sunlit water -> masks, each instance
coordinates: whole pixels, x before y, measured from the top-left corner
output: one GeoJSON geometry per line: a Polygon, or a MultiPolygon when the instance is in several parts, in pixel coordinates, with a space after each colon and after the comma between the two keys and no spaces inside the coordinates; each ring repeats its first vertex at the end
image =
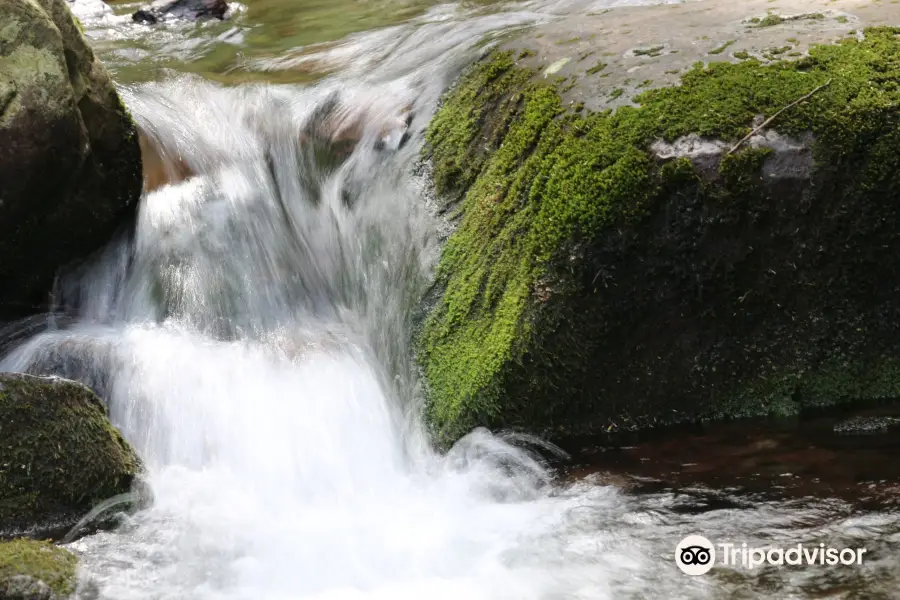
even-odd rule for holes
{"type": "MultiPolygon", "coordinates": [[[[423,129],[448,83],[491,38],[584,4],[530,3],[492,11],[448,5],[425,7],[411,20],[318,45],[243,59],[253,73],[280,73],[312,64],[321,79],[316,85],[221,87],[194,76],[160,74],[158,82],[123,88],[123,96],[140,125],[170,159],[180,158],[196,176],[144,195],[136,226],[83,268],[60,280],[60,309],[41,333],[25,337],[0,363],[0,370],[56,373],[88,382],[107,399],[112,418],[146,461],[153,504],[126,519],[120,529],[83,538],[69,546],[80,555],[83,598],[227,600],[539,600],[635,598],[818,596],[822,590],[846,590],[845,597],[878,597],[896,587],[897,575],[889,550],[900,534],[893,514],[857,511],[843,499],[787,501],[753,498],[713,510],[701,499],[712,492],[635,494],[596,476],[562,479],[543,461],[560,453],[537,440],[474,431],[445,454],[433,450],[419,417],[420,397],[408,340],[419,302],[435,262],[440,224],[430,213],[427,184],[415,176],[423,129]],[[687,578],[673,564],[674,545],[688,533],[761,544],[831,541],[869,544],[871,561],[856,570],[717,570],[705,577],[687,578]],[[344,163],[327,162],[300,136],[331,105],[344,124],[365,123],[359,144],[344,163]]],[[[139,47],[130,54],[112,42],[148,34],[101,8],[88,23],[106,59],[144,65],[139,47]]],[[[225,43],[219,37],[175,38],[187,29],[173,26],[158,33],[174,57],[186,48],[225,43]]],[[[233,21],[204,27],[226,29],[239,46],[249,25],[239,5],[233,21]]]]}

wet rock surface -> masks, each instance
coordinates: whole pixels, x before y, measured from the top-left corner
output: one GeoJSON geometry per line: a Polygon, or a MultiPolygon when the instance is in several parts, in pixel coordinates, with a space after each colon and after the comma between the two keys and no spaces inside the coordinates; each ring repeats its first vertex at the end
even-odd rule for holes
{"type": "Polygon", "coordinates": [[[522,66],[540,69],[541,77],[549,80],[567,78],[560,90],[565,103],[572,106],[583,103],[585,109],[598,110],[633,104],[634,97],[644,91],[678,83],[682,75],[697,62],[758,60],[763,63],[803,59],[812,45],[834,42],[843,38],[861,36],[864,27],[897,24],[900,17],[900,7],[891,4],[861,3],[854,0],[785,0],[774,3],[763,0],[724,2],[720,0],[699,0],[689,2],[605,9],[565,18],[538,27],[532,32],[505,43],[503,47],[523,54],[517,62],[522,66]]]}
{"type": "Polygon", "coordinates": [[[64,0],[1,0],[0,9],[0,201],[0,315],[34,312],[45,306],[55,273],[64,265],[98,249],[133,212],[140,193],[140,158],[135,126],[102,65],[96,59],[64,0]]]}

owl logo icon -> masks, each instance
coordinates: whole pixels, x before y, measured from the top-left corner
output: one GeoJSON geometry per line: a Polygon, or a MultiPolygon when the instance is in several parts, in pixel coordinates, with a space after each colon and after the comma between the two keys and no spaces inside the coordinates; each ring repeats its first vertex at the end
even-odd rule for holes
{"type": "Polygon", "coordinates": [[[711,570],[715,563],[715,547],[707,538],[697,535],[690,535],[681,540],[675,548],[675,562],[681,571],[689,575],[702,575],[711,570]]]}

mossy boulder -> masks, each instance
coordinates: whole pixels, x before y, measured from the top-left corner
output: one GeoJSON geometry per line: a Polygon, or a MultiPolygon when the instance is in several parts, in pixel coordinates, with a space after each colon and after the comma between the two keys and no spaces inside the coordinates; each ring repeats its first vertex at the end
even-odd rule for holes
{"type": "Polygon", "coordinates": [[[77,557],[69,551],[46,542],[27,539],[18,539],[7,542],[0,542],[0,600],[60,600],[70,597],[76,586],[77,557]]]}
{"type": "Polygon", "coordinates": [[[100,501],[129,491],[142,466],[134,451],[109,421],[102,401],[85,385],[65,379],[18,374],[0,374],[0,509],[0,538],[19,535],[52,536],[64,533],[100,501]]]}
{"type": "Polygon", "coordinates": [[[63,265],[86,255],[103,245],[125,218],[133,214],[142,186],[140,152],[134,123],[120,99],[105,69],[96,59],[69,10],[66,0],[0,0],[0,257],[0,314],[30,312],[45,305],[56,271],[63,265]]]}
{"type": "Polygon", "coordinates": [[[900,29],[879,26],[810,49],[797,60],[700,62],[681,73],[680,82],[636,94],[626,106],[594,112],[563,100],[573,84],[546,76],[547,68],[534,53],[498,50],[486,57],[456,84],[431,123],[426,150],[447,217],[456,225],[444,247],[426,317],[418,334],[417,353],[427,386],[429,420],[443,441],[451,441],[477,425],[525,429],[554,438],[692,420],[795,413],[804,408],[848,401],[900,398],[900,29]],[[784,108],[765,128],[737,143],[784,108]]]}

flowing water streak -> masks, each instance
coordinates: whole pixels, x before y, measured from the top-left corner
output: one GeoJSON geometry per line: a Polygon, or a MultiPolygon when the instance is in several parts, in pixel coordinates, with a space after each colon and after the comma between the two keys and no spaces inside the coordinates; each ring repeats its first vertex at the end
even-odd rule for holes
{"type": "MultiPolygon", "coordinates": [[[[421,186],[409,175],[421,144],[421,127],[465,53],[450,60],[435,51],[413,66],[407,53],[364,80],[333,79],[315,88],[218,87],[189,76],[123,91],[140,126],[172,157],[180,157],[196,176],[145,195],[134,232],[111,244],[95,261],[60,282],[61,309],[75,314],[74,323],[33,336],[0,361],[0,370],[58,373],[88,382],[108,399],[112,418],[146,460],[155,504],[132,517],[120,531],[92,536],[72,544],[83,556],[83,579],[108,599],[168,598],[273,600],[283,598],[487,599],[602,598],[613,581],[643,566],[637,555],[604,552],[616,539],[570,527],[570,510],[589,504],[621,506],[613,489],[597,486],[575,493],[554,492],[548,472],[535,456],[483,431],[476,431],[444,456],[433,453],[420,423],[407,341],[414,310],[436,253],[421,186]],[[344,121],[369,123],[350,158],[335,170],[299,134],[337,95],[344,121]],[[382,125],[410,107],[415,115],[413,141],[400,148],[382,125]]],[[[474,28],[466,44],[473,49],[485,31],[474,28]]]]}

